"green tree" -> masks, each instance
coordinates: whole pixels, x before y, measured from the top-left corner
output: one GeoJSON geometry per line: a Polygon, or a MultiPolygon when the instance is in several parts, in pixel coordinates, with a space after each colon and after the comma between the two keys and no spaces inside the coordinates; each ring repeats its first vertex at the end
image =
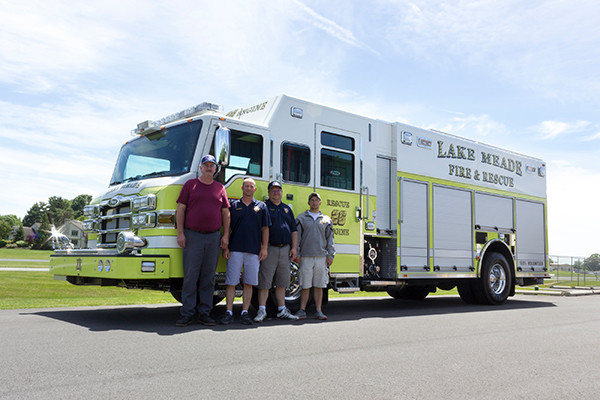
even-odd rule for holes
{"type": "Polygon", "coordinates": [[[22,225],[18,225],[18,227],[16,230],[16,231],[14,239],[15,242],[21,240],[25,240],[25,234],[24,229],[22,225]]]}
{"type": "Polygon", "coordinates": [[[71,201],[58,196],[53,196],[48,199],[48,210],[47,214],[49,219],[49,223],[57,227],[63,225],[66,220],[73,218],[74,212],[71,206],[71,201]]]}
{"type": "Polygon", "coordinates": [[[7,240],[9,236],[12,231],[12,227],[7,221],[0,219],[0,239],[5,239],[7,240]]]}
{"type": "Polygon", "coordinates": [[[584,264],[589,270],[594,271],[600,271],[600,254],[596,253],[594,253],[589,257],[584,260],[584,264]]]}
{"type": "Polygon", "coordinates": [[[92,199],[92,195],[82,194],[76,197],[72,200],[71,201],[71,207],[74,212],[73,218],[78,219],[83,215],[83,211],[84,207],[90,203],[92,199]]]}
{"type": "Polygon", "coordinates": [[[49,207],[47,203],[41,202],[37,202],[29,209],[27,213],[23,219],[23,225],[30,227],[37,222],[42,222],[47,212],[49,207]]]}
{"type": "Polygon", "coordinates": [[[21,226],[22,226],[22,223],[20,219],[15,215],[11,214],[12,215],[4,215],[0,216],[0,220],[3,220],[7,222],[12,226],[10,227],[21,226]]]}
{"type": "Polygon", "coordinates": [[[37,236],[33,241],[32,249],[45,250],[52,249],[52,245],[50,241],[50,227],[47,215],[44,215],[42,219],[40,227],[36,230],[37,236]]]}

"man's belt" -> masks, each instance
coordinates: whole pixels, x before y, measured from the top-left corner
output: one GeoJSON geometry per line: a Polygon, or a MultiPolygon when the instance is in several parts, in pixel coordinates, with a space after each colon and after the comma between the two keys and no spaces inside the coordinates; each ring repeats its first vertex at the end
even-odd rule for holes
{"type": "Polygon", "coordinates": [[[287,245],[290,245],[290,243],[285,243],[279,244],[273,243],[269,243],[270,246],[277,247],[283,247],[287,245]]]}

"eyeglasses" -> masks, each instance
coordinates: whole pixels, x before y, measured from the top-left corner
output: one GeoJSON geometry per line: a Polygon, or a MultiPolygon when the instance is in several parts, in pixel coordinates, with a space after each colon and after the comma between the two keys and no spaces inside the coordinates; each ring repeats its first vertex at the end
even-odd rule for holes
{"type": "Polygon", "coordinates": [[[280,189],[274,189],[270,190],[270,193],[280,193],[283,191],[280,189]]]}

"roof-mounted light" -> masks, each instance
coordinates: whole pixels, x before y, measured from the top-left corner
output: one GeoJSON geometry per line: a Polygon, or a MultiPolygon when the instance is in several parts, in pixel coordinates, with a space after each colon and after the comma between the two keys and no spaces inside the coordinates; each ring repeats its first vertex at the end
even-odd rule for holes
{"type": "Polygon", "coordinates": [[[207,111],[212,111],[223,112],[223,106],[211,103],[205,102],[197,105],[167,116],[155,121],[150,120],[144,121],[138,124],[136,129],[131,130],[131,135],[145,135],[159,130],[167,124],[182,119],[189,118],[207,111]]]}

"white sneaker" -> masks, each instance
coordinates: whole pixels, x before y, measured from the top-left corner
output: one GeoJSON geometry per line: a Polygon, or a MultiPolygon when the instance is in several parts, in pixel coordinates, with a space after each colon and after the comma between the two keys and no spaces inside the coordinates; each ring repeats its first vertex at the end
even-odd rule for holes
{"type": "Polygon", "coordinates": [[[297,320],[300,318],[297,316],[292,314],[287,307],[285,307],[280,311],[278,312],[277,317],[277,318],[282,319],[293,320],[297,320]]]}
{"type": "Polygon", "coordinates": [[[262,308],[259,308],[258,312],[255,318],[254,319],[255,322],[262,322],[267,316],[266,310],[262,308]]]}

